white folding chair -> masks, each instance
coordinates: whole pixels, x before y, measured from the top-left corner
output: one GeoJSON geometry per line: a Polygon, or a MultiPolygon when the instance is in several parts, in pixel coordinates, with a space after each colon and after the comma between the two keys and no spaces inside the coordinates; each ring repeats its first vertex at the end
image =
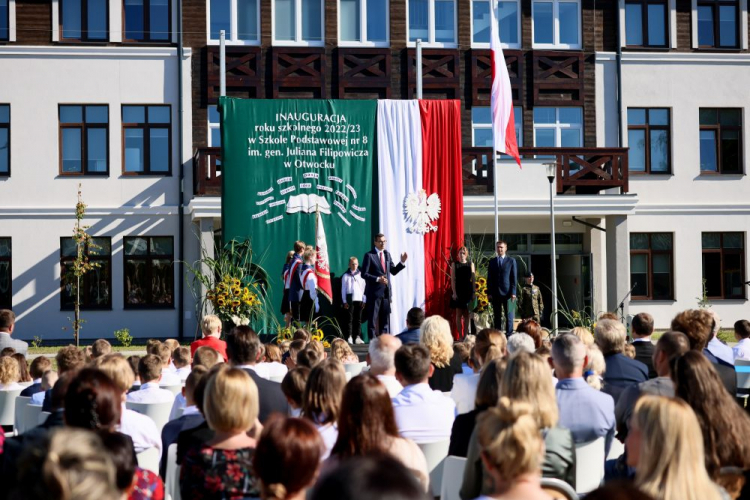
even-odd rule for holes
{"type": "Polygon", "coordinates": [[[735,361],[736,383],[737,398],[743,398],[747,399],[750,394],[750,360],[736,359],[735,361]]]}
{"type": "Polygon", "coordinates": [[[137,454],[137,463],[140,468],[149,470],[153,472],[158,475],[159,471],[160,453],[158,449],[154,447],[152,447],[137,454]]]}
{"type": "Polygon", "coordinates": [[[576,492],[580,495],[587,493],[599,487],[604,477],[605,453],[605,438],[601,437],[592,441],[575,445],[576,465],[576,492]]]}
{"type": "MultiPolygon", "coordinates": [[[[47,415],[45,415],[43,420],[40,421],[40,417],[42,413],[42,405],[33,405],[29,403],[26,405],[25,418],[25,432],[43,423],[46,419],[47,415]]],[[[51,412],[45,412],[48,414],[51,412]]]]}
{"type": "Polygon", "coordinates": [[[551,478],[541,478],[541,488],[554,499],[557,500],[578,500],[579,496],[578,495],[569,484],[559,479],[551,478]]]}
{"type": "Polygon", "coordinates": [[[17,396],[15,403],[15,409],[14,426],[17,436],[36,425],[35,423],[29,426],[26,417],[26,413],[28,405],[31,399],[30,397],[17,396]]]}
{"type": "Polygon", "coordinates": [[[25,388],[29,387],[29,386],[33,385],[34,382],[32,381],[28,381],[30,382],[18,382],[19,385],[25,388]]]}
{"type": "Polygon", "coordinates": [[[625,452],[625,448],[624,443],[613,437],[609,452],[607,455],[607,460],[613,460],[618,458],[625,452]]]}
{"type": "Polygon", "coordinates": [[[366,366],[366,362],[362,362],[358,363],[344,364],[345,371],[347,374],[351,374],[351,379],[355,376],[359,375],[366,366]]]}
{"type": "Polygon", "coordinates": [[[0,391],[0,425],[5,426],[15,426],[16,413],[16,401],[23,389],[17,389],[19,390],[4,391],[0,391]]]}
{"type": "Polygon", "coordinates": [[[43,424],[46,420],[51,414],[51,412],[47,412],[40,410],[42,409],[42,405],[29,405],[29,407],[34,407],[34,409],[39,412],[38,413],[37,424],[39,425],[43,424]]]}
{"type": "Polygon", "coordinates": [[[153,403],[144,403],[126,402],[126,407],[136,412],[150,417],[156,425],[159,432],[160,432],[169,419],[173,404],[173,402],[153,403]]]}
{"type": "Polygon", "coordinates": [[[417,443],[424,454],[426,459],[428,471],[430,475],[430,483],[433,496],[439,496],[442,483],[443,469],[443,463],[448,454],[450,440],[427,443],[417,443]]]}
{"type": "Polygon", "coordinates": [[[160,388],[163,389],[169,390],[171,392],[175,395],[181,394],[183,386],[182,384],[177,384],[173,385],[160,385],[160,388]]]}
{"type": "Polygon", "coordinates": [[[181,497],[179,481],[179,474],[180,466],[176,464],[177,444],[175,443],[169,446],[167,450],[167,457],[165,479],[165,491],[167,498],[171,498],[171,500],[181,500],[181,497]]]}
{"type": "Polygon", "coordinates": [[[443,471],[441,488],[440,493],[441,500],[460,500],[460,489],[462,484],[465,466],[467,461],[466,457],[447,456],[444,461],[443,466],[443,471]]]}

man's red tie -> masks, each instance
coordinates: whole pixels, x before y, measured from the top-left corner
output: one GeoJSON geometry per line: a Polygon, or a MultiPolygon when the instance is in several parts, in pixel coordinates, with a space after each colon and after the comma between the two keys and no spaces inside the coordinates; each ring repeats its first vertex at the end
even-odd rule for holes
{"type": "Polygon", "coordinates": [[[387,274],[384,257],[384,252],[381,252],[380,255],[380,260],[382,268],[385,272],[387,274]]]}

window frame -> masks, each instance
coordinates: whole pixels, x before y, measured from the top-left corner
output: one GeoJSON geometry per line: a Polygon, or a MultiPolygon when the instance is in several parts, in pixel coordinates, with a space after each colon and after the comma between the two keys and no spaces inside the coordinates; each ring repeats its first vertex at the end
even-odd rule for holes
{"type": "Polygon", "coordinates": [[[122,176],[172,176],[173,165],[172,122],[172,108],[171,104],[129,104],[121,104],[121,121],[122,169],[122,176]],[[125,156],[126,152],[125,143],[125,133],[127,129],[144,129],[144,170],[139,172],[135,171],[126,171],[126,167],[125,156]],[[154,129],[165,128],[165,124],[168,130],[168,169],[162,172],[158,171],[152,171],[150,163],[150,135],[149,130],[154,129]],[[168,107],[170,120],[168,124],[158,123],[150,124],[148,120],[148,107],[168,107]],[[124,120],[124,112],[126,107],[138,107],[140,106],[145,107],[145,123],[126,123],[124,120]]]}
{"type": "MultiPolygon", "coordinates": [[[[230,0],[230,31],[231,37],[225,37],[225,44],[237,46],[260,46],[262,33],[260,8],[261,0],[257,0],[256,19],[258,30],[258,36],[256,40],[240,40],[237,38],[238,32],[237,26],[238,0],[230,0]]],[[[210,12],[211,4],[211,0],[206,0],[206,35],[207,45],[220,45],[220,38],[214,39],[211,36],[211,17],[210,12]]],[[[276,2],[272,0],[272,5],[276,2]]]]}
{"type": "Polygon", "coordinates": [[[624,6],[626,11],[628,5],[637,4],[641,6],[641,27],[644,43],[640,45],[632,45],[627,43],[627,24],[625,27],[625,48],[650,49],[669,49],[671,37],[670,30],[670,4],[669,0],[625,0],[624,6]],[[665,14],[664,19],[664,27],[665,41],[663,45],[657,45],[648,43],[648,5],[663,5],[665,14]]]}
{"type": "Polygon", "coordinates": [[[93,176],[106,177],[110,175],[110,135],[109,124],[111,115],[110,113],[109,104],[87,103],[89,104],[67,103],[60,103],[58,106],[58,121],[59,161],[59,175],[63,177],[74,176],[93,176]],[[88,136],[87,131],[90,129],[102,129],[106,129],[106,155],[107,169],[103,172],[88,172],[88,136]],[[63,165],[63,129],[81,129],[81,172],[65,172],[63,165]],[[107,108],[107,124],[96,123],[88,124],[86,121],[86,108],[90,106],[102,106],[107,108]],[[61,112],[63,106],[80,106],[82,110],[83,123],[67,123],[63,124],[61,121],[61,112]]]}
{"type": "Polygon", "coordinates": [[[151,31],[150,26],[150,4],[151,0],[143,0],[143,27],[144,39],[140,40],[126,38],[127,29],[126,22],[125,1],[122,0],[122,12],[121,16],[122,22],[122,42],[128,44],[132,44],[171,45],[173,33],[172,14],[173,3],[172,0],[167,0],[168,24],[168,33],[166,39],[158,40],[152,40],[150,36],[151,31]]]}
{"type": "MultiPolygon", "coordinates": [[[[57,4],[58,6],[58,19],[59,43],[98,43],[103,44],[109,42],[111,33],[110,26],[110,6],[108,0],[105,1],[105,5],[106,35],[102,38],[93,39],[88,36],[88,0],[79,0],[81,4],[81,38],[66,38],[64,35],[64,9],[63,4],[65,0],[59,0],[57,4]]],[[[124,17],[123,24],[124,26],[124,17]]]]}
{"type": "Polygon", "coordinates": [[[386,42],[377,42],[367,41],[367,2],[370,0],[360,0],[360,38],[363,40],[357,41],[343,41],[341,38],[341,8],[340,6],[341,0],[336,0],[337,4],[337,43],[339,47],[361,47],[384,48],[390,48],[390,10],[391,0],[384,0],[386,4],[386,42]]]}
{"type": "Polygon", "coordinates": [[[562,146],[562,135],[561,131],[564,129],[575,130],[579,130],[579,139],[580,147],[584,147],[584,122],[585,118],[584,113],[584,108],[581,106],[536,106],[535,109],[542,108],[550,108],[555,109],[555,124],[538,124],[533,120],[532,136],[533,142],[533,147],[544,147],[536,145],[536,131],[539,129],[551,129],[555,131],[555,140],[556,148],[567,148],[570,146],[562,146]],[[560,110],[565,108],[575,108],[581,110],[581,121],[580,125],[571,126],[567,123],[561,124],[559,116],[560,110]]]}
{"type": "Polygon", "coordinates": [[[531,40],[533,49],[573,50],[582,50],[583,46],[582,41],[582,0],[531,0],[531,40]],[[578,44],[564,44],[559,42],[560,31],[559,3],[573,3],[577,4],[578,20],[577,30],[578,40],[578,44]],[[537,43],[534,41],[536,28],[534,18],[535,4],[541,2],[553,4],[553,43],[537,43]]]}
{"type": "MultiPolygon", "coordinates": [[[[175,248],[174,247],[175,237],[170,235],[134,235],[123,237],[123,308],[127,310],[162,309],[174,309],[175,305],[175,290],[174,267],[175,248]],[[153,260],[164,260],[171,259],[171,269],[172,285],[171,303],[167,304],[154,304],[153,302],[138,304],[128,304],[127,277],[127,262],[135,260],[141,261],[146,260],[146,279],[149,284],[152,280],[152,276],[153,260]],[[152,255],[151,250],[151,238],[168,238],[172,240],[172,251],[171,255],[152,255]],[[127,239],[145,239],[147,242],[147,255],[129,256],[125,253],[127,239]]],[[[149,297],[152,302],[151,292],[152,291],[148,290],[149,297]]]]}
{"type": "MultiPolygon", "coordinates": [[[[517,136],[518,147],[523,147],[524,125],[523,107],[521,105],[513,104],[514,112],[514,119],[519,118],[521,126],[520,129],[516,128],[517,132],[517,136]]],[[[475,123],[473,119],[473,115],[472,113],[471,122],[471,129],[472,147],[483,147],[476,145],[475,130],[492,130],[492,123],[475,123]]],[[[490,108],[487,106],[473,106],[472,110],[476,108],[490,108]]]]}
{"type": "MultiPolygon", "coordinates": [[[[639,301],[675,301],[674,245],[674,233],[666,232],[632,232],[628,236],[637,235],[646,235],[648,239],[648,249],[637,249],[629,248],[630,259],[629,264],[632,263],[632,257],[635,255],[647,255],[647,285],[648,295],[639,295],[633,294],[630,300],[639,301]],[[653,263],[655,255],[669,255],[670,259],[670,292],[668,297],[654,297],[654,274],[653,263]],[[669,235],[672,243],[670,250],[654,250],[652,243],[652,235],[669,235]]],[[[632,266],[631,264],[630,279],[632,282],[632,266]]],[[[635,285],[630,283],[631,287],[635,285]]]]}
{"type": "MultiPolygon", "coordinates": [[[[501,36],[501,47],[505,49],[520,49],[522,40],[522,25],[521,21],[522,15],[522,6],[520,0],[499,0],[508,3],[512,2],[517,4],[517,23],[518,43],[504,43],[501,36]]],[[[491,7],[493,0],[470,0],[470,17],[471,39],[471,48],[482,49],[490,49],[490,42],[474,42],[474,15],[473,10],[475,2],[489,3],[491,7]]]]}
{"type": "Polygon", "coordinates": [[[645,171],[638,171],[629,169],[629,172],[634,175],[672,175],[671,130],[671,108],[643,107],[628,107],[626,110],[626,121],[627,119],[627,111],[634,109],[643,109],[646,113],[646,125],[631,125],[628,121],[627,126],[627,131],[634,130],[644,130],[646,142],[645,147],[645,171]],[[664,171],[651,172],[651,145],[650,134],[651,130],[661,130],[666,131],[668,140],[667,151],[668,170],[664,171]],[[650,125],[650,110],[666,110],[668,114],[668,125],[650,125]]]}
{"type": "Polygon", "coordinates": [[[12,112],[10,103],[0,103],[0,106],[8,106],[8,119],[7,123],[0,122],[0,129],[4,129],[7,130],[8,143],[7,148],[8,168],[7,172],[0,172],[0,178],[10,177],[11,173],[11,154],[12,150],[11,131],[11,121],[12,117],[11,112],[12,112]]]}
{"type": "MultiPolygon", "coordinates": [[[[88,255],[89,250],[87,245],[84,251],[84,255],[87,255],[90,262],[99,261],[106,262],[109,267],[109,275],[107,285],[109,290],[108,303],[101,306],[86,304],[87,295],[82,293],[81,296],[83,301],[80,305],[80,309],[92,311],[99,310],[112,310],[112,276],[113,272],[112,263],[112,238],[109,236],[100,236],[92,235],[92,239],[105,239],[109,241],[109,252],[106,256],[92,255],[88,255]]],[[[73,237],[60,237],[60,311],[72,311],[75,306],[67,306],[63,305],[63,286],[64,288],[63,274],[64,262],[71,262],[75,260],[75,257],[63,257],[63,244],[64,240],[73,240],[73,237]]],[[[81,277],[83,290],[89,289],[89,280],[92,274],[91,272],[85,274],[81,277]]]]}
{"type": "Polygon", "coordinates": [[[321,34],[322,40],[318,41],[306,41],[302,40],[302,0],[295,0],[295,40],[291,41],[287,40],[278,40],[276,37],[276,0],[271,0],[271,16],[272,46],[285,47],[325,47],[325,23],[326,19],[325,4],[325,0],[320,0],[321,6],[321,34]]]}
{"type": "Polygon", "coordinates": [[[701,244],[701,253],[702,269],[701,278],[705,281],[705,266],[703,260],[705,254],[720,254],[720,265],[721,269],[720,276],[720,282],[721,296],[713,296],[707,295],[707,298],[713,300],[745,300],[747,296],[745,288],[746,274],[745,252],[746,244],[746,233],[739,231],[704,231],[700,233],[702,239],[704,234],[717,233],[720,237],[718,249],[706,249],[701,244]],[[725,269],[724,264],[725,254],[740,255],[740,266],[741,280],[743,283],[741,295],[733,296],[725,296],[725,269]],[[725,234],[740,234],[742,237],[742,248],[738,249],[724,249],[723,242],[725,234]]]}
{"type": "MultiPolygon", "coordinates": [[[[454,8],[454,24],[453,28],[454,38],[454,42],[435,42],[435,10],[434,6],[436,0],[426,0],[428,4],[428,40],[422,40],[421,44],[423,48],[459,48],[458,37],[458,0],[452,0],[454,8]]],[[[416,41],[410,41],[409,4],[410,0],[406,0],[405,14],[406,28],[405,32],[406,38],[406,46],[409,48],[416,48],[416,41]]]]}
{"type": "Polygon", "coordinates": [[[12,309],[13,295],[13,277],[12,268],[13,270],[12,259],[13,252],[12,243],[12,237],[8,236],[1,236],[0,240],[6,239],[9,240],[10,256],[0,256],[0,262],[8,262],[8,272],[10,277],[9,284],[9,289],[10,303],[4,304],[0,299],[0,308],[12,309]]]}
{"type": "Polygon", "coordinates": [[[697,38],[694,45],[699,49],[703,50],[707,49],[732,51],[741,49],[742,45],[742,16],[740,0],[697,0],[695,4],[695,17],[696,29],[695,34],[697,38]],[[718,45],[717,42],[720,38],[720,21],[718,12],[721,5],[734,7],[736,32],[735,33],[736,44],[732,46],[726,46],[718,45]],[[701,7],[711,7],[712,13],[714,45],[700,45],[700,25],[698,17],[698,12],[701,7]]]}
{"type": "Polygon", "coordinates": [[[699,160],[699,175],[744,175],[744,164],[743,157],[744,151],[743,142],[743,108],[699,108],[699,158],[700,156],[700,133],[704,131],[712,131],[715,135],[715,149],[717,164],[717,171],[706,170],[702,170],[700,164],[700,159],[699,160]],[[733,130],[738,132],[738,156],[740,169],[737,171],[723,172],[722,163],[722,149],[721,144],[722,132],[726,130],[731,131],[733,130]],[[731,126],[721,125],[718,115],[723,110],[734,110],[739,112],[740,116],[740,125],[736,126],[731,126]],[[700,123],[700,112],[704,110],[714,110],[717,114],[716,125],[704,125],[700,123]]]}

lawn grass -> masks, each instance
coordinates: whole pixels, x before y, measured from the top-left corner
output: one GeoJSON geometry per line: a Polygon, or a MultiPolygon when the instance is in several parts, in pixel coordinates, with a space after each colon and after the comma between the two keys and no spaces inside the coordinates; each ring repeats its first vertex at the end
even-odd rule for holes
{"type": "MultiPolygon", "coordinates": [[[[734,329],[724,329],[719,331],[718,338],[727,344],[733,344],[737,342],[734,336],[734,329]]],[[[666,330],[662,331],[654,332],[651,337],[654,342],[658,340],[666,330]]]]}

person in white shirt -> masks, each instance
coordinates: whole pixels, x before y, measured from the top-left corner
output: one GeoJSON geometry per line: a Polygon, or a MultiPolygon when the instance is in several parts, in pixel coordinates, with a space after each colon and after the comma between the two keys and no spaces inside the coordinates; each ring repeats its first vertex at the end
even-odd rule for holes
{"type": "Polygon", "coordinates": [[[472,355],[475,372],[467,375],[462,373],[454,376],[453,386],[451,390],[451,398],[456,402],[457,414],[468,413],[474,409],[477,389],[481,370],[486,364],[495,359],[505,357],[507,353],[507,340],[505,335],[497,329],[483,329],[477,334],[472,355]]]}
{"type": "Polygon", "coordinates": [[[718,336],[721,325],[721,320],[718,314],[712,310],[707,310],[713,319],[713,325],[709,340],[706,346],[706,350],[712,354],[725,365],[733,368],[734,360],[734,356],[732,348],[720,340],[718,336]]]}
{"type": "MultiPolygon", "coordinates": [[[[166,343],[161,343],[153,348],[152,352],[160,358],[162,363],[162,368],[161,373],[162,377],[159,383],[162,386],[169,386],[182,385],[182,381],[171,366],[172,350],[166,343]]],[[[146,383],[141,377],[141,384],[146,383]]]]}
{"type": "Polygon", "coordinates": [[[174,374],[178,376],[182,383],[184,384],[191,371],[191,360],[190,349],[187,347],[179,347],[172,352],[172,361],[175,367],[174,374]]]}
{"type": "Polygon", "coordinates": [[[12,356],[4,356],[0,358],[0,391],[10,391],[23,390],[25,386],[21,386],[18,382],[20,377],[20,371],[18,363],[12,356]]]}
{"type": "Polygon", "coordinates": [[[428,384],[428,380],[434,370],[430,357],[429,351],[421,345],[407,344],[398,349],[395,356],[396,377],[405,388],[392,400],[397,424],[401,436],[412,440],[417,443],[427,443],[445,441],[449,440],[456,411],[455,402],[441,393],[432,390],[428,384]]]}
{"type": "Polygon", "coordinates": [[[746,360],[750,360],[750,321],[746,320],[740,320],[734,323],[734,331],[735,337],[738,342],[736,346],[732,348],[734,359],[746,360]]]}
{"type": "Polygon", "coordinates": [[[158,356],[152,355],[146,355],[139,361],[138,370],[141,381],[140,389],[127,394],[127,401],[137,403],[173,403],[175,398],[174,393],[168,390],[159,387],[160,379],[163,377],[162,372],[162,363],[158,356]]]}
{"type": "Polygon", "coordinates": [[[338,437],[338,428],[337,424],[341,409],[341,401],[345,385],[347,381],[345,371],[342,363],[335,359],[331,358],[323,361],[313,368],[306,384],[302,402],[302,416],[313,423],[323,439],[325,446],[325,450],[321,459],[325,460],[329,455],[338,437]]]}
{"type": "Polygon", "coordinates": [[[303,286],[303,294],[300,303],[300,317],[301,321],[306,323],[312,319],[314,315],[319,312],[319,302],[317,292],[317,278],[315,272],[316,251],[311,248],[307,248],[303,254],[304,264],[301,268],[300,273],[303,286]]]}
{"type": "Polygon", "coordinates": [[[346,338],[349,343],[363,344],[361,337],[361,313],[366,302],[365,291],[366,283],[359,268],[358,258],[352,256],[349,260],[349,267],[342,277],[342,302],[343,306],[346,311],[343,338],[346,338]]]}
{"type": "Polygon", "coordinates": [[[395,357],[396,352],[402,345],[401,340],[389,334],[383,334],[371,340],[368,349],[367,362],[370,367],[369,372],[377,377],[379,381],[384,384],[391,398],[395,397],[404,388],[396,378],[395,357]]]}

